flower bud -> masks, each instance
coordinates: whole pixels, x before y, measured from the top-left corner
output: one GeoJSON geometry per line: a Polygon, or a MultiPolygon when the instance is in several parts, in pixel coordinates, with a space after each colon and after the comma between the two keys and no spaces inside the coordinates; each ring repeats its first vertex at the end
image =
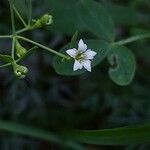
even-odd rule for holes
{"type": "Polygon", "coordinates": [[[43,15],[40,19],[36,20],[32,20],[32,22],[31,29],[35,29],[40,28],[44,26],[52,24],[53,20],[52,21],[52,16],[47,14],[43,15]]]}
{"type": "Polygon", "coordinates": [[[47,14],[44,15],[40,18],[41,22],[41,23],[43,26],[52,24],[53,20],[52,21],[52,16],[47,14]]]}
{"type": "Polygon", "coordinates": [[[13,68],[15,76],[21,79],[25,78],[27,73],[28,73],[28,69],[24,66],[19,65],[15,63],[13,63],[13,68]]]}
{"type": "Polygon", "coordinates": [[[16,48],[16,54],[19,58],[25,55],[27,51],[24,47],[22,47],[20,43],[19,44],[18,40],[16,40],[16,46],[15,44],[16,48]]]}

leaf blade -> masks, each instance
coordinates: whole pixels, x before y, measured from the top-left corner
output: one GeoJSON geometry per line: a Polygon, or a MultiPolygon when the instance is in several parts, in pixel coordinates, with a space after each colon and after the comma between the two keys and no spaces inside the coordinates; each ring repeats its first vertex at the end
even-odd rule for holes
{"type": "Polygon", "coordinates": [[[80,1],[77,6],[77,13],[81,21],[82,20],[84,22],[88,29],[90,31],[99,37],[105,40],[110,41],[114,41],[115,35],[115,31],[113,22],[110,16],[101,4],[96,2],[92,0],[80,0],[80,1]]]}
{"type": "Polygon", "coordinates": [[[113,81],[117,84],[121,86],[125,86],[130,84],[134,76],[136,69],[136,62],[134,54],[126,47],[124,46],[113,46],[109,52],[108,55],[108,60],[111,66],[108,71],[109,75],[112,80],[113,81]]]}
{"type": "Polygon", "coordinates": [[[67,138],[73,139],[77,141],[89,144],[104,145],[121,145],[138,144],[149,143],[150,141],[150,132],[148,132],[150,129],[150,123],[147,123],[147,124],[132,126],[123,127],[119,128],[109,129],[98,130],[84,131],[78,131],[80,130],[72,131],[66,131],[66,134],[67,138]]]}

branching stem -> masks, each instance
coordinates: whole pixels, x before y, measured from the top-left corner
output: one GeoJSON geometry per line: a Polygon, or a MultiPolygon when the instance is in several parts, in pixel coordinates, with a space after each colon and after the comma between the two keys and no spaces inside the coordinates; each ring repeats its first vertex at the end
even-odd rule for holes
{"type": "Polygon", "coordinates": [[[41,44],[36,42],[24,37],[20,36],[15,36],[19,39],[21,39],[25,41],[33,44],[48,51],[61,57],[66,59],[70,59],[70,57],[61,53],[60,53],[56,51],[41,44]]]}
{"type": "Polygon", "coordinates": [[[27,27],[27,25],[23,18],[22,17],[19,12],[13,4],[13,8],[19,18],[22,22],[25,27],[27,27]]]}

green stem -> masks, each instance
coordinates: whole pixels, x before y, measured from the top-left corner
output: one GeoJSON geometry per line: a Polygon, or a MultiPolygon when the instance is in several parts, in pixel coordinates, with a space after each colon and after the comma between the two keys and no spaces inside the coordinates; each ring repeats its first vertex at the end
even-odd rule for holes
{"type": "Polygon", "coordinates": [[[140,35],[135,36],[122,40],[121,40],[112,44],[113,45],[124,45],[135,41],[147,38],[150,38],[150,34],[142,34],[140,35]]]}
{"type": "MultiPolygon", "coordinates": [[[[27,51],[27,53],[22,57],[14,61],[17,63],[23,61],[28,55],[29,57],[29,53],[30,54],[39,47],[35,46],[33,47],[27,51]]],[[[4,68],[8,67],[12,65],[12,63],[6,63],[8,64],[0,65],[0,68],[4,68]]]]}
{"type": "Polygon", "coordinates": [[[15,33],[15,23],[14,16],[13,5],[11,0],[9,0],[10,8],[11,16],[12,28],[12,32],[14,36],[15,33]]]}
{"type": "Polygon", "coordinates": [[[18,11],[14,5],[13,4],[13,8],[19,18],[22,22],[25,27],[27,27],[27,24],[26,23],[18,11]]]}
{"type": "Polygon", "coordinates": [[[29,9],[28,22],[28,27],[30,25],[32,18],[32,0],[29,0],[29,5],[28,3],[29,9]]]}
{"type": "Polygon", "coordinates": [[[0,38],[12,38],[12,35],[0,35],[0,38]]]}
{"type": "Polygon", "coordinates": [[[14,35],[12,42],[12,50],[11,55],[13,59],[14,61],[15,59],[15,41],[16,39],[14,35]]]}
{"type": "Polygon", "coordinates": [[[26,27],[20,30],[16,31],[16,34],[19,34],[29,30],[31,28],[29,27],[30,26],[26,27]]]}
{"type": "Polygon", "coordinates": [[[26,38],[21,36],[15,36],[19,39],[21,39],[25,41],[33,44],[46,50],[61,57],[66,59],[70,59],[70,57],[61,53],[60,53],[56,51],[41,44],[26,38]]]}

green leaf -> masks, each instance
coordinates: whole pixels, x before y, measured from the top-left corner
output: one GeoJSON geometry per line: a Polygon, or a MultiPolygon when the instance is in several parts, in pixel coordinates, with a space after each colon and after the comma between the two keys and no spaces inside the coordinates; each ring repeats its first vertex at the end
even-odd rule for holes
{"type": "Polygon", "coordinates": [[[106,8],[110,14],[113,20],[116,24],[123,25],[137,25],[139,23],[139,19],[138,14],[134,9],[128,6],[129,7],[125,6],[116,4],[109,4],[111,5],[106,5],[106,8]]]}
{"type": "Polygon", "coordinates": [[[61,145],[64,146],[70,147],[70,149],[86,150],[85,149],[81,144],[80,146],[80,144],[73,141],[69,139],[63,139],[62,136],[52,132],[37,128],[21,124],[13,122],[6,121],[2,120],[0,120],[0,130],[2,130],[12,132],[18,134],[20,134],[32,137],[37,138],[48,141],[56,143],[61,145]]]}
{"type": "Polygon", "coordinates": [[[77,23],[77,17],[76,13],[75,8],[77,1],[73,0],[48,0],[46,1],[45,2],[46,7],[47,5],[47,9],[51,12],[49,12],[53,17],[54,21],[52,25],[51,26],[51,30],[52,32],[68,34],[70,35],[74,34],[74,33],[77,29],[76,25],[77,23]]]}
{"type": "Polygon", "coordinates": [[[82,149],[83,148],[74,141],[78,141],[83,143],[101,145],[119,145],[138,144],[149,143],[150,141],[150,123],[139,125],[122,127],[120,128],[109,129],[97,130],[90,130],[92,131],[86,130],[69,130],[63,131],[60,133],[56,133],[37,128],[29,126],[11,122],[2,120],[0,120],[0,130],[8,131],[11,132],[24,135],[33,137],[45,140],[63,145],[69,146],[69,147],[82,149]]]}
{"type": "Polygon", "coordinates": [[[138,144],[149,143],[150,141],[150,123],[147,123],[147,124],[131,126],[124,127],[111,129],[95,130],[87,131],[89,130],[81,131],[83,130],[69,131],[63,132],[63,133],[65,136],[67,138],[81,142],[89,144],[104,145],[121,145],[138,144]]]}
{"type": "Polygon", "coordinates": [[[0,60],[6,63],[12,63],[13,61],[12,57],[8,55],[4,55],[0,54],[0,60]]]}
{"type": "MultiPolygon", "coordinates": [[[[84,42],[88,45],[88,48],[93,50],[93,51],[97,52],[97,54],[92,62],[92,67],[96,66],[98,64],[106,57],[107,53],[108,52],[110,48],[108,43],[102,40],[88,40],[84,42]]],[[[55,56],[53,64],[56,72],[59,74],[64,75],[77,75],[81,74],[85,72],[88,72],[84,69],[76,71],[73,71],[73,69],[74,59],[68,60],[64,60],[63,62],[61,57],[55,56]]],[[[67,50],[69,49],[69,45],[65,46],[60,52],[66,54],[67,54],[66,51],[67,50]]],[[[77,43],[76,44],[77,46],[77,43]]]]}
{"type": "Polygon", "coordinates": [[[113,41],[115,37],[115,31],[113,22],[110,16],[101,4],[96,2],[92,0],[80,0],[80,1],[77,6],[77,12],[80,20],[87,26],[88,30],[96,35],[102,39],[108,40],[109,41],[113,41]]]}
{"type": "Polygon", "coordinates": [[[117,84],[122,86],[130,84],[134,76],[136,68],[136,61],[133,53],[127,48],[123,46],[113,46],[109,52],[108,55],[108,60],[111,66],[109,70],[109,75],[112,80],[117,84]]]}

